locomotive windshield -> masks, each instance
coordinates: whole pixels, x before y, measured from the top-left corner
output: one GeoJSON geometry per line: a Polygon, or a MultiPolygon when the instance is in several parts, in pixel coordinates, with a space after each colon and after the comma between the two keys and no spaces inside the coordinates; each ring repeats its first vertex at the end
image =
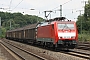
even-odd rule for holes
{"type": "Polygon", "coordinates": [[[58,24],[58,29],[74,29],[74,24],[70,24],[64,23],[66,24],[62,23],[64,24],[58,24]]]}

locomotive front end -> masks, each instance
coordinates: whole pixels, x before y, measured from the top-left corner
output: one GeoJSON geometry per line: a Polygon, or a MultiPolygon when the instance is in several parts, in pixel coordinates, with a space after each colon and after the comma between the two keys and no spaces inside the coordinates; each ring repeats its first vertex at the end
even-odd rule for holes
{"type": "Polygon", "coordinates": [[[72,49],[76,47],[77,45],[77,36],[78,38],[77,34],[77,30],[75,22],[60,22],[62,23],[57,23],[57,29],[58,33],[57,31],[58,35],[58,45],[60,45],[60,47],[68,48],[72,48],[72,49]]]}

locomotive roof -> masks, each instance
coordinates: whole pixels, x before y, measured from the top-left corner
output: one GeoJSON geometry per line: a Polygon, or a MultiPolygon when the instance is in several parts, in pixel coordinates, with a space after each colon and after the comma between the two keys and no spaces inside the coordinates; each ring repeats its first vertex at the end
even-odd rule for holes
{"type": "Polygon", "coordinates": [[[69,20],[65,18],[67,17],[55,17],[57,18],[47,20],[44,22],[49,22],[58,21],[62,21],[69,20]]]}
{"type": "Polygon", "coordinates": [[[67,18],[63,17],[58,17],[54,18],[54,20],[65,20],[67,18]]]}
{"type": "Polygon", "coordinates": [[[63,17],[55,17],[57,18],[47,20],[44,22],[57,22],[55,21],[59,22],[63,22],[61,23],[65,22],[70,23],[68,22],[72,23],[70,22],[76,22],[74,21],[68,20],[67,18],[63,17]]]}

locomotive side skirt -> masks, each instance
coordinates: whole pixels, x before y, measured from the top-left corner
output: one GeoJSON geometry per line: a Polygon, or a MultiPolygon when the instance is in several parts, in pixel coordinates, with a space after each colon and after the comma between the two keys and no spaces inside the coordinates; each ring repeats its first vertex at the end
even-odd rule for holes
{"type": "Polygon", "coordinates": [[[37,41],[48,42],[52,42],[53,44],[54,40],[55,39],[47,38],[37,38],[37,41]]]}

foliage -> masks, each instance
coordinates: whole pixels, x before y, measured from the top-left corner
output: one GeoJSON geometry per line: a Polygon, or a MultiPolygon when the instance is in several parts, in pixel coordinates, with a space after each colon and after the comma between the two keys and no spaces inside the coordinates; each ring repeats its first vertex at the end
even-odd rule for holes
{"type": "Polygon", "coordinates": [[[90,41],[89,34],[90,36],[90,33],[87,32],[90,32],[90,1],[89,3],[85,5],[84,10],[84,14],[80,15],[82,16],[79,15],[78,17],[78,21],[76,22],[77,24],[79,34],[79,38],[80,40],[81,35],[83,39],[88,40],[90,41]],[[82,25],[82,35],[81,32],[81,23],[82,25]],[[87,34],[88,34],[88,35],[87,36],[87,34]]]}
{"type": "Polygon", "coordinates": [[[1,29],[0,27],[0,38],[4,38],[5,37],[6,29],[2,27],[1,29]]]}
{"type": "Polygon", "coordinates": [[[2,24],[0,24],[8,30],[11,29],[13,29],[25,26],[26,25],[36,23],[39,21],[40,21],[40,22],[44,20],[43,18],[36,16],[32,15],[34,16],[30,15],[24,15],[18,12],[19,13],[14,13],[4,12],[0,12],[0,16],[2,20],[1,21],[2,24]],[[11,27],[10,29],[10,25],[11,23],[11,27]]]}
{"type": "Polygon", "coordinates": [[[86,32],[85,34],[85,32],[81,35],[80,33],[78,39],[80,41],[89,41],[90,43],[90,32],[86,32]]]}
{"type": "Polygon", "coordinates": [[[81,23],[82,25],[82,29],[86,31],[90,31],[90,27],[89,29],[90,25],[90,3],[86,4],[85,7],[84,11],[85,11],[83,15],[79,16],[78,15],[77,27],[78,25],[79,34],[81,30],[80,31],[81,27],[81,23]],[[82,24],[81,22],[82,20],[82,24]]]}
{"type": "Polygon", "coordinates": [[[2,27],[0,27],[0,36],[1,38],[5,37],[5,32],[6,32],[6,30],[15,29],[16,28],[22,27],[29,24],[34,24],[34,23],[37,23],[38,21],[40,22],[43,21],[45,19],[41,18],[41,17],[35,16],[33,15],[33,16],[32,15],[28,15],[26,14],[26,15],[24,15],[18,12],[18,13],[0,12],[0,17],[1,17],[1,25],[2,27]],[[3,28],[2,28],[3,27],[3,28]]]}

